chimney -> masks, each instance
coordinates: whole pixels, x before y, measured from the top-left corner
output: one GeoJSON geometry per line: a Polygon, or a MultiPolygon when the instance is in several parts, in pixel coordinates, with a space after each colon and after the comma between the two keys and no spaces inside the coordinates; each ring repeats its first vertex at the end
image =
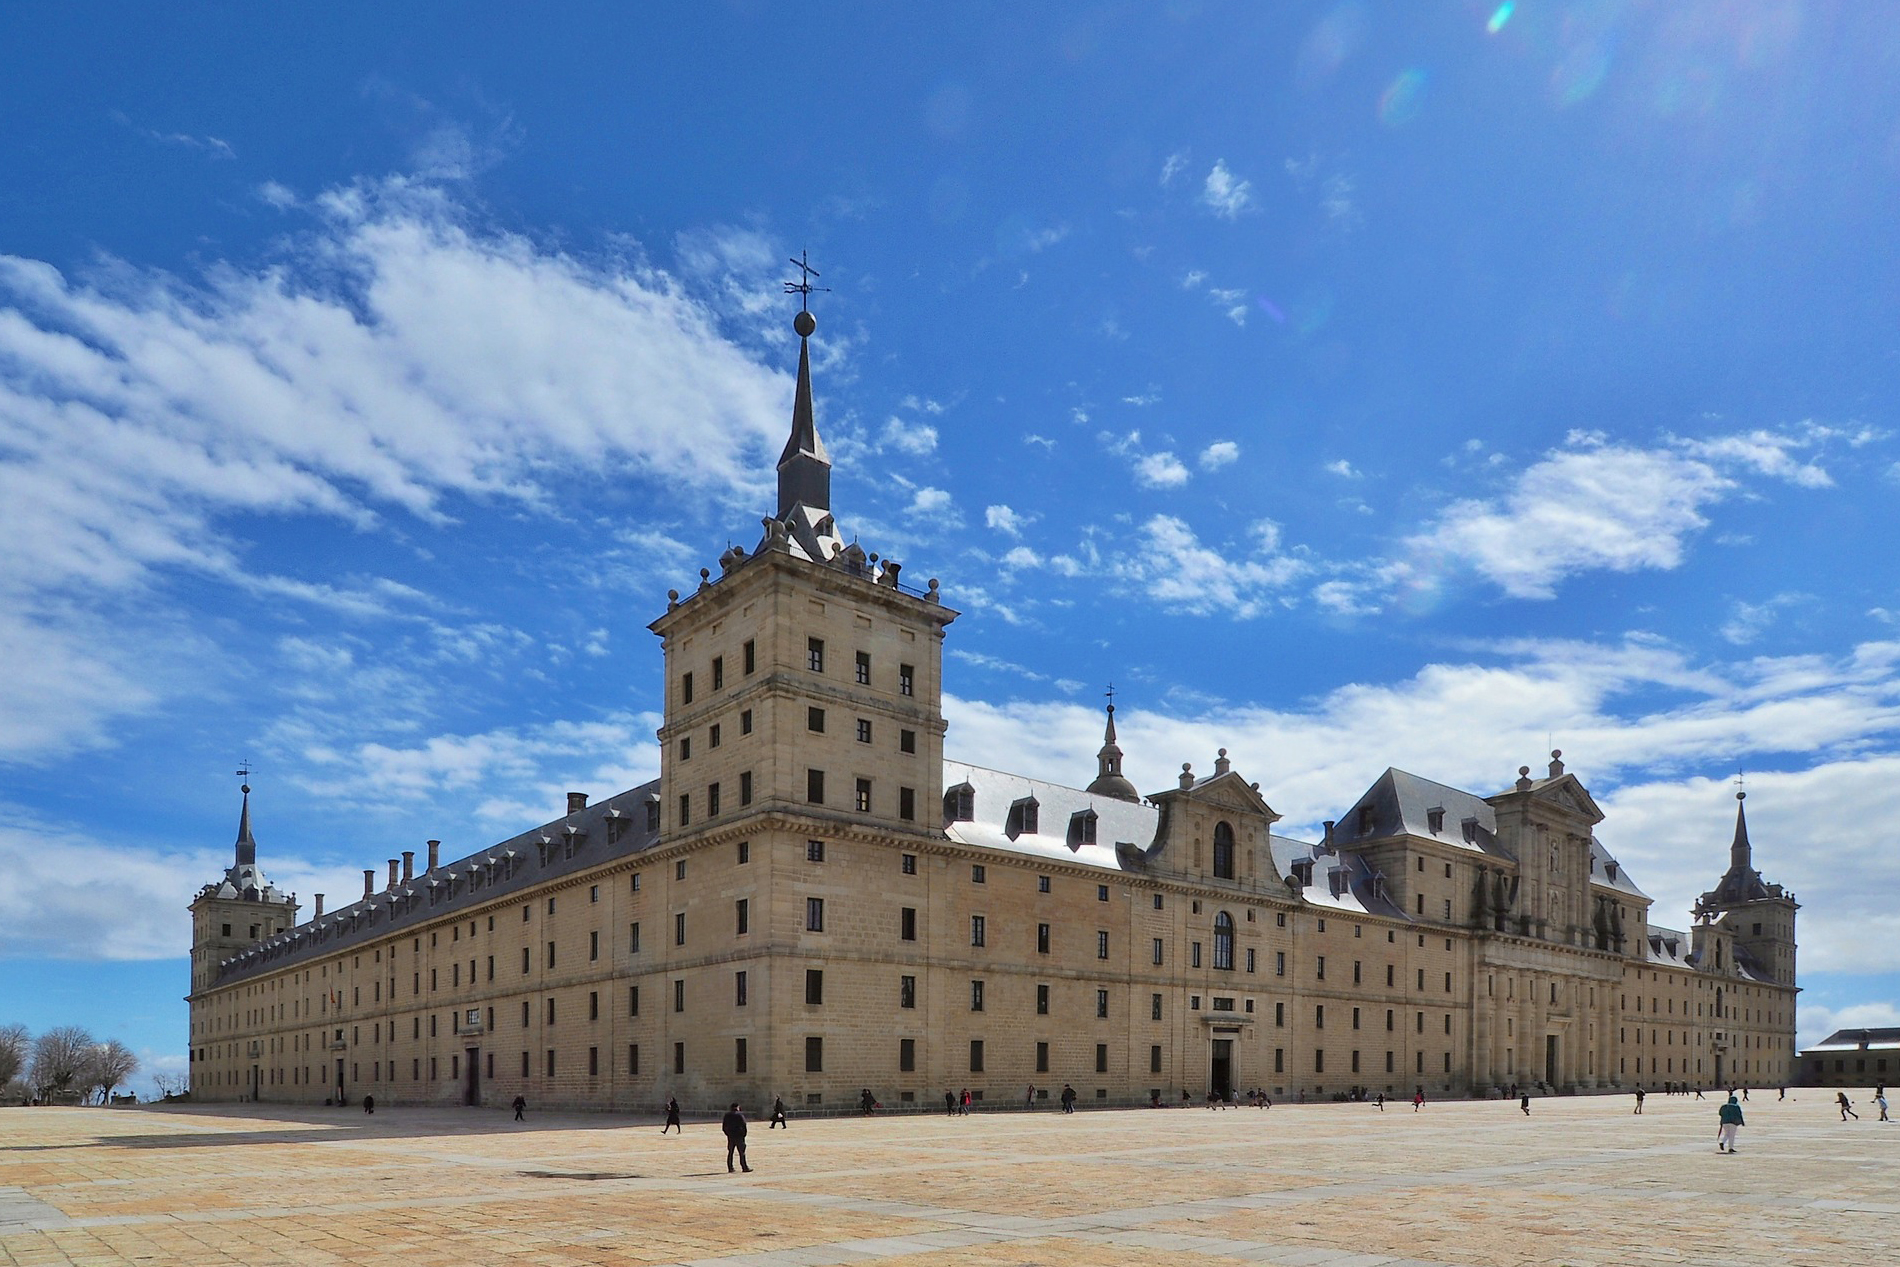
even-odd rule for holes
{"type": "Polygon", "coordinates": [[[373,892],[374,873],[374,869],[365,869],[363,873],[364,875],[364,898],[366,899],[372,896],[373,892]]]}
{"type": "Polygon", "coordinates": [[[321,918],[324,912],[324,907],[325,895],[319,892],[314,895],[315,901],[313,920],[321,918]]]}
{"type": "Polygon", "coordinates": [[[587,807],[588,798],[586,793],[569,791],[566,795],[567,799],[567,812],[570,816],[583,810],[587,807]]]}
{"type": "Polygon", "coordinates": [[[393,891],[398,881],[399,861],[392,858],[387,862],[388,872],[387,889],[393,891]]]}
{"type": "Polygon", "coordinates": [[[427,845],[428,872],[432,872],[439,868],[439,856],[440,840],[428,840],[427,845]]]}
{"type": "Polygon", "coordinates": [[[413,880],[413,867],[415,851],[402,851],[402,880],[405,884],[413,880]]]}

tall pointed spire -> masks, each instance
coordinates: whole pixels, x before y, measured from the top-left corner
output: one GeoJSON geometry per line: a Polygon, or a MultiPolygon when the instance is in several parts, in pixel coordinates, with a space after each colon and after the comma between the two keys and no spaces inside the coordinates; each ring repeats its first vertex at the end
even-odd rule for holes
{"type": "Polygon", "coordinates": [[[800,281],[784,283],[786,293],[800,295],[801,307],[792,324],[801,341],[791,433],[778,461],[779,501],[777,518],[784,520],[801,505],[819,512],[829,512],[830,462],[815,427],[808,340],[817,325],[808,307],[811,293],[825,288],[813,286],[811,279],[820,275],[810,267],[807,254],[801,251],[801,257],[790,261],[802,271],[800,281]]]}
{"type": "Polygon", "coordinates": [[[1114,717],[1115,707],[1111,701],[1106,708],[1107,715],[1103,745],[1098,753],[1098,775],[1086,790],[1091,793],[1138,803],[1141,799],[1134,785],[1122,775],[1122,751],[1118,745],[1114,717]]]}
{"type": "Polygon", "coordinates": [[[1743,802],[1747,793],[1738,791],[1736,795],[1737,805],[1737,814],[1734,838],[1731,845],[1731,874],[1745,875],[1753,871],[1752,862],[1752,850],[1748,836],[1743,802]]]}
{"type": "Polygon", "coordinates": [[[252,833],[249,811],[248,799],[251,789],[247,782],[241,788],[243,799],[236,843],[235,865],[238,867],[255,866],[256,856],[256,846],[252,833]]]}

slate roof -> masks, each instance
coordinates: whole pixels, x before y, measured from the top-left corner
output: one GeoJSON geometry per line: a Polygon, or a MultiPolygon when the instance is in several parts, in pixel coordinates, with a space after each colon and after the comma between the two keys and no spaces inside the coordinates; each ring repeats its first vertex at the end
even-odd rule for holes
{"type": "Polygon", "coordinates": [[[1837,1030],[1819,1043],[1807,1048],[1808,1052],[1837,1052],[1893,1048],[1900,1048],[1900,1027],[1877,1027],[1873,1028],[1853,1028],[1837,1030]]]}

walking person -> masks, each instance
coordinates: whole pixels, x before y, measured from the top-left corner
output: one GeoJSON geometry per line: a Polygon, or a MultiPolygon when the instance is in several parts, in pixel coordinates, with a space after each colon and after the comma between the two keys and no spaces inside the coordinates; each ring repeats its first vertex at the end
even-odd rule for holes
{"type": "Polygon", "coordinates": [[[1386,1098],[1382,1090],[1376,1095],[1376,1103],[1379,1111],[1383,1114],[1386,1098]]]}
{"type": "Polygon", "coordinates": [[[1076,1093],[1071,1085],[1065,1083],[1060,1098],[1063,1114],[1073,1114],[1076,1093]]]}
{"type": "Polygon", "coordinates": [[[1530,1116],[1530,1094],[1527,1092],[1520,1096],[1520,1106],[1522,1113],[1526,1116],[1530,1116]]]}
{"type": "Polygon", "coordinates": [[[665,1107],[666,1117],[662,1130],[663,1136],[670,1127],[677,1134],[683,1134],[680,1118],[680,1112],[676,1097],[670,1097],[665,1107]]]}
{"type": "Polygon", "coordinates": [[[970,1092],[966,1087],[960,1091],[959,1102],[961,1115],[967,1116],[969,1114],[972,1097],[970,1092]]]}
{"type": "Polygon", "coordinates": [[[373,1114],[375,1110],[374,1107],[374,1099],[373,1095],[365,1095],[363,1099],[363,1109],[366,1114],[373,1114]]]}
{"type": "Polygon", "coordinates": [[[957,1101],[955,1093],[947,1089],[944,1096],[946,1107],[946,1115],[956,1116],[957,1108],[957,1101]]]}
{"type": "Polygon", "coordinates": [[[1413,1105],[1415,1113],[1419,1112],[1425,1102],[1425,1094],[1421,1084],[1416,1088],[1413,1100],[1413,1105]]]}
{"type": "Polygon", "coordinates": [[[1879,1110],[1878,1122],[1890,1122],[1887,1099],[1882,1088],[1875,1096],[1875,1103],[1879,1110]]]}
{"type": "Polygon", "coordinates": [[[782,1127],[788,1129],[785,1106],[781,1097],[775,1097],[772,1109],[771,1118],[768,1130],[782,1127]]]}
{"type": "Polygon", "coordinates": [[[1642,1115],[1644,1110],[1645,1092],[1642,1086],[1639,1083],[1634,1092],[1635,1106],[1633,1111],[1633,1115],[1642,1115]]]}
{"type": "Polygon", "coordinates": [[[874,1115],[874,1111],[877,1104],[873,1093],[868,1087],[861,1090],[860,1103],[860,1109],[861,1115],[868,1116],[874,1115]]]}
{"type": "Polygon", "coordinates": [[[1028,1085],[1025,1098],[1025,1109],[1032,1109],[1035,1096],[1035,1088],[1033,1083],[1028,1085]]]}
{"type": "Polygon", "coordinates": [[[1853,1111],[1850,1099],[1844,1091],[1837,1092],[1837,1102],[1841,1115],[1841,1121],[1845,1122],[1850,1116],[1859,1121],[1859,1115],[1853,1111]]]}
{"type": "Polygon", "coordinates": [[[1731,1093],[1727,1100],[1718,1110],[1718,1151],[1732,1154],[1737,1151],[1735,1147],[1736,1132],[1744,1123],[1743,1112],[1735,1094],[1731,1093]]]}
{"type": "Polygon", "coordinates": [[[733,1172],[733,1159],[736,1150],[741,1169],[748,1174],[751,1170],[746,1158],[746,1138],[748,1125],[738,1103],[734,1101],[722,1120],[722,1129],[727,1141],[727,1164],[729,1173],[733,1172]]]}
{"type": "Polygon", "coordinates": [[[526,1101],[524,1096],[518,1094],[511,1103],[514,1111],[514,1121],[524,1121],[526,1101]]]}

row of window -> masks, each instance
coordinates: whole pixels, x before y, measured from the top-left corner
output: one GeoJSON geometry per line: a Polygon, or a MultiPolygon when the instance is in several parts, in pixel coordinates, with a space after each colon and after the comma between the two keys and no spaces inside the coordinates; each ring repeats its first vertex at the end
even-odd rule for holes
{"type": "MultiPolygon", "coordinates": [[[[823,674],[826,670],[826,645],[823,639],[812,637],[807,640],[806,668],[813,673],[823,674]]],[[[873,686],[872,656],[866,651],[857,651],[854,656],[853,671],[856,685],[873,686]]],[[[915,667],[910,664],[900,664],[898,668],[897,691],[901,697],[912,697],[915,693],[915,667]]],[[[756,641],[748,639],[741,646],[742,675],[751,676],[757,671],[756,641]]],[[[725,688],[725,656],[714,656],[709,667],[710,687],[716,691],[725,688]]],[[[688,670],[680,676],[680,702],[682,706],[693,703],[695,694],[695,675],[688,670]]]]}

